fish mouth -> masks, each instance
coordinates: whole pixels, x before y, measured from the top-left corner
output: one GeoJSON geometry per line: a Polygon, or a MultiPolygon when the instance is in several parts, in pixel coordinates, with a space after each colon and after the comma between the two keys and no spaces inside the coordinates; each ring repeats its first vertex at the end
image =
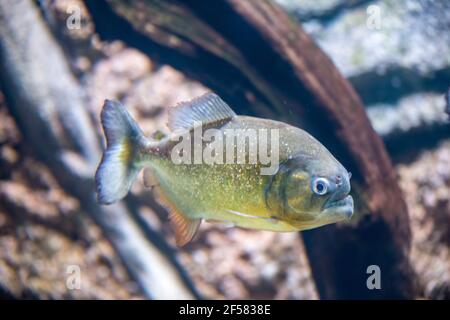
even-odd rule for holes
{"type": "Polygon", "coordinates": [[[336,200],[335,200],[331,198],[326,202],[322,210],[322,213],[326,213],[333,214],[341,216],[346,219],[350,219],[352,217],[354,210],[354,203],[353,199],[351,195],[348,195],[343,198],[336,200]]]}

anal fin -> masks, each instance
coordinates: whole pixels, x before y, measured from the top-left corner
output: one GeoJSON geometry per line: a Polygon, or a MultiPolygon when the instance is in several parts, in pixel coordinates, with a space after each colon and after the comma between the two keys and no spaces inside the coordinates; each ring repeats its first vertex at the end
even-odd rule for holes
{"type": "Polygon", "coordinates": [[[198,230],[201,223],[201,219],[191,219],[187,217],[181,213],[173,209],[169,218],[173,229],[175,233],[175,237],[177,246],[183,246],[192,240],[198,230]]]}
{"type": "Polygon", "coordinates": [[[176,245],[180,247],[183,246],[192,240],[196,233],[201,223],[202,219],[192,219],[183,214],[166,195],[162,189],[157,178],[156,177],[154,171],[150,168],[146,168],[144,172],[144,185],[149,188],[151,188],[155,198],[162,205],[166,208],[169,213],[169,217],[170,223],[175,234],[176,245]]]}

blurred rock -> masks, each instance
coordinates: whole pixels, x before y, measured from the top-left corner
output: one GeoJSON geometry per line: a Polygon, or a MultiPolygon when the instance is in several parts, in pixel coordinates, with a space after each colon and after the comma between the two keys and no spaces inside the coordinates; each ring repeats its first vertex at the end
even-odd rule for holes
{"type": "Polygon", "coordinates": [[[1,144],[0,161],[2,174],[0,180],[0,286],[4,294],[9,294],[17,298],[56,299],[124,299],[141,298],[138,287],[129,279],[124,268],[112,248],[92,221],[81,213],[77,201],[68,195],[59,187],[48,168],[32,158],[26,145],[21,140],[14,122],[4,104],[0,102],[0,113],[3,118],[0,122],[1,144]],[[78,266],[81,272],[81,290],[71,290],[67,285],[69,266],[78,266]],[[3,165],[7,161],[12,162],[8,168],[3,165]],[[3,172],[6,168],[9,172],[3,172]]]}
{"type": "Polygon", "coordinates": [[[300,1],[276,0],[298,19],[305,19],[303,26],[335,63],[343,74],[350,80],[366,105],[369,117],[375,130],[384,138],[391,153],[398,149],[404,151],[402,147],[409,133],[422,135],[420,148],[434,146],[434,141],[450,136],[445,114],[444,95],[450,82],[450,2],[446,0],[408,0],[404,1],[388,0],[364,1],[300,1]]]}
{"type": "Polygon", "coordinates": [[[296,0],[275,0],[275,2],[282,6],[289,12],[290,12],[298,19],[302,22],[305,22],[314,19],[326,20],[330,15],[338,14],[341,9],[350,7],[362,2],[367,2],[367,0],[304,0],[300,1],[296,0]]]}
{"type": "Polygon", "coordinates": [[[425,152],[415,161],[409,165],[398,165],[398,172],[400,181],[409,209],[413,239],[411,254],[412,261],[423,288],[423,295],[428,298],[433,299],[448,297],[450,292],[450,244],[450,140],[444,142],[435,150],[425,152]]]}
{"type": "Polygon", "coordinates": [[[448,121],[445,112],[445,102],[442,95],[430,94],[417,94],[406,97],[400,100],[398,104],[394,105],[390,104],[376,104],[368,107],[367,113],[375,130],[382,136],[386,136],[390,134],[395,134],[400,132],[404,133],[422,127],[430,127],[437,124],[446,124],[448,121]]]}
{"type": "Polygon", "coordinates": [[[92,73],[87,75],[84,80],[86,87],[88,96],[94,113],[98,115],[105,99],[121,99],[132,87],[134,82],[151,72],[152,68],[152,63],[147,57],[138,51],[133,49],[126,49],[119,43],[117,42],[106,48],[109,52],[107,57],[98,61],[93,67],[92,73]]]}
{"type": "Polygon", "coordinates": [[[423,73],[432,70],[440,69],[450,64],[450,2],[443,0],[409,0],[405,1],[387,0],[380,0],[366,3],[344,12],[328,24],[323,25],[316,21],[306,22],[304,26],[336,64],[342,73],[348,77],[371,70],[382,73],[390,65],[394,65],[417,69],[423,73]],[[372,9],[368,9],[370,5],[372,9]]]}
{"type": "Polygon", "coordinates": [[[215,298],[219,297],[229,299],[317,299],[317,293],[314,285],[302,242],[297,233],[277,233],[233,228],[229,229],[212,224],[205,223],[200,230],[198,238],[184,250],[180,252],[180,257],[191,275],[202,291],[212,294],[215,298]]]}

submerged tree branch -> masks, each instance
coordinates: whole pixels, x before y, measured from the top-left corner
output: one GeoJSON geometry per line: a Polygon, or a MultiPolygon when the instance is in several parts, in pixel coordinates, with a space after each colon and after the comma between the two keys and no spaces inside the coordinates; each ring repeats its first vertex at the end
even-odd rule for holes
{"type": "Polygon", "coordinates": [[[96,204],[93,178],[95,167],[100,158],[99,144],[85,109],[81,91],[69,68],[61,49],[53,41],[32,0],[6,1],[0,2],[0,77],[7,104],[26,140],[32,147],[37,156],[49,166],[62,187],[80,201],[83,210],[89,214],[100,227],[117,252],[132,277],[140,286],[147,297],[159,299],[188,299],[196,296],[192,286],[182,276],[167,256],[146,239],[122,202],[105,208],[96,204]]]}
{"type": "Polygon", "coordinates": [[[423,92],[431,92],[440,93],[445,92],[450,82],[450,67],[432,71],[426,74],[422,74],[415,70],[403,67],[390,67],[382,74],[378,74],[374,70],[353,76],[348,79],[354,87],[357,92],[364,98],[364,103],[367,105],[379,103],[397,103],[400,99],[412,94],[423,92]]]}

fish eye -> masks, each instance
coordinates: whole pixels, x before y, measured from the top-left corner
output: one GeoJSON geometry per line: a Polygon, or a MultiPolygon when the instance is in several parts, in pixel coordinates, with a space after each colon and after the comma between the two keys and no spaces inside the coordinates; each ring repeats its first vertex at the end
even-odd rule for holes
{"type": "Polygon", "coordinates": [[[313,192],[319,195],[323,195],[327,193],[329,186],[329,182],[324,178],[318,178],[314,180],[312,188],[313,192]]]}

